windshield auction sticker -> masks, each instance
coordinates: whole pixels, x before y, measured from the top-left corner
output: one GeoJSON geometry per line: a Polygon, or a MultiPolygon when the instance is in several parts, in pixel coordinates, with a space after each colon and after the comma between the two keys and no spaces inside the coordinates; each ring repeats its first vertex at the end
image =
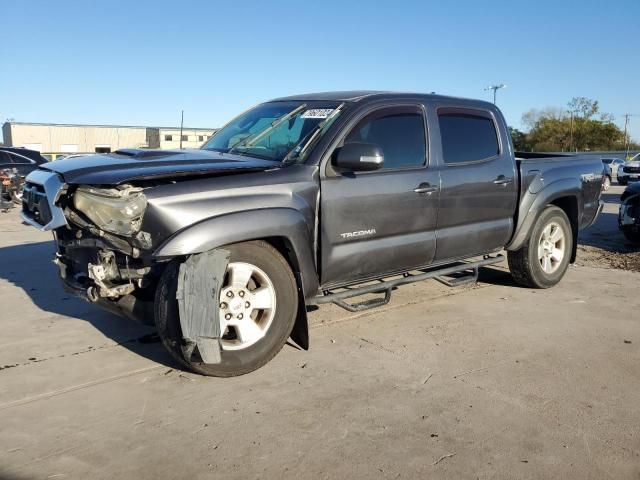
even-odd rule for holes
{"type": "Polygon", "coordinates": [[[329,117],[333,113],[334,109],[309,109],[302,114],[300,118],[311,119],[325,119],[329,117]]]}

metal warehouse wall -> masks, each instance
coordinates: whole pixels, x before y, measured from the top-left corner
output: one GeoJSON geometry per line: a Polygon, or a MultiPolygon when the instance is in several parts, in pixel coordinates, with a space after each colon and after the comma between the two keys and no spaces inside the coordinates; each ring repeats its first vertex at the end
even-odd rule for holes
{"type": "Polygon", "coordinates": [[[107,126],[55,125],[21,124],[13,123],[9,125],[11,146],[23,146],[44,152],[94,152],[97,147],[107,147],[114,151],[120,148],[128,148],[147,147],[147,127],[113,127],[107,126]]]}

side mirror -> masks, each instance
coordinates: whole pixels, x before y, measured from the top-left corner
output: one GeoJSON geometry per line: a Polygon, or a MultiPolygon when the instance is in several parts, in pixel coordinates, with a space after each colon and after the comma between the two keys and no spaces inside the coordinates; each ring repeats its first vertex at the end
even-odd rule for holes
{"type": "Polygon", "coordinates": [[[370,171],[379,169],[383,166],[384,160],[382,149],[378,145],[361,142],[351,142],[345,144],[338,151],[333,161],[333,165],[339,168],[350,171],[370,171]]]}

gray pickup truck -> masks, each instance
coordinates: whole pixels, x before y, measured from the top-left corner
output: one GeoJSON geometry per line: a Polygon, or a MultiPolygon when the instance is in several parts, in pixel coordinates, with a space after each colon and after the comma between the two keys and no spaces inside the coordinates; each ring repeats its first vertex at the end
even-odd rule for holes
{"type": "Polygon", "coordinates": [[[514,280],[525,287],[546,288],[557,283],[576,256],[577,231],[594,223],[600,211],[603,166],[599,158],[514,153],[504,117],[494,105],[481,101],[430,95],[362,91],[310,94],[277,99],[258,105],[232,120],[198,150],[163,151],[138,149],[44,164],[28,176],[23,197],[23,220],[43,230],[53,230],[57,249],[55,260],[66,288],[105,308],[156,326],[165,346],[178,361],[197,372],[215,376],[233,376],[256,370],[276,355],[289,337],[305,350],[308,346],[306,306],[332,302],[353,311],[385,304],[396,286],[433,277],[450,285],[477,279],[478,268],[501,261],[505,249],[514,280]],[[366,294],[368,299],[354,304],[346,300],[366,294]]]}

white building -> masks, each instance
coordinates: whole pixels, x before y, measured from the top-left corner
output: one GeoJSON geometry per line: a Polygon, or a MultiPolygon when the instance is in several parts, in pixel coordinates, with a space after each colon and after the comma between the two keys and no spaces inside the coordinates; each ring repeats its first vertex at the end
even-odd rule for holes
{"type": "Polygon", "coordinates": [[[104,125],[50,124],[40,123],[6,122],[2,128],[5,146],[23,147],[39,151],[44,154],[75,153],[106,153],[115,151],[122,148],[158,148],[163,149],[198,148],[217,130],[212,128],[183,128],[181,137],[180,128],[104,125]]]}

